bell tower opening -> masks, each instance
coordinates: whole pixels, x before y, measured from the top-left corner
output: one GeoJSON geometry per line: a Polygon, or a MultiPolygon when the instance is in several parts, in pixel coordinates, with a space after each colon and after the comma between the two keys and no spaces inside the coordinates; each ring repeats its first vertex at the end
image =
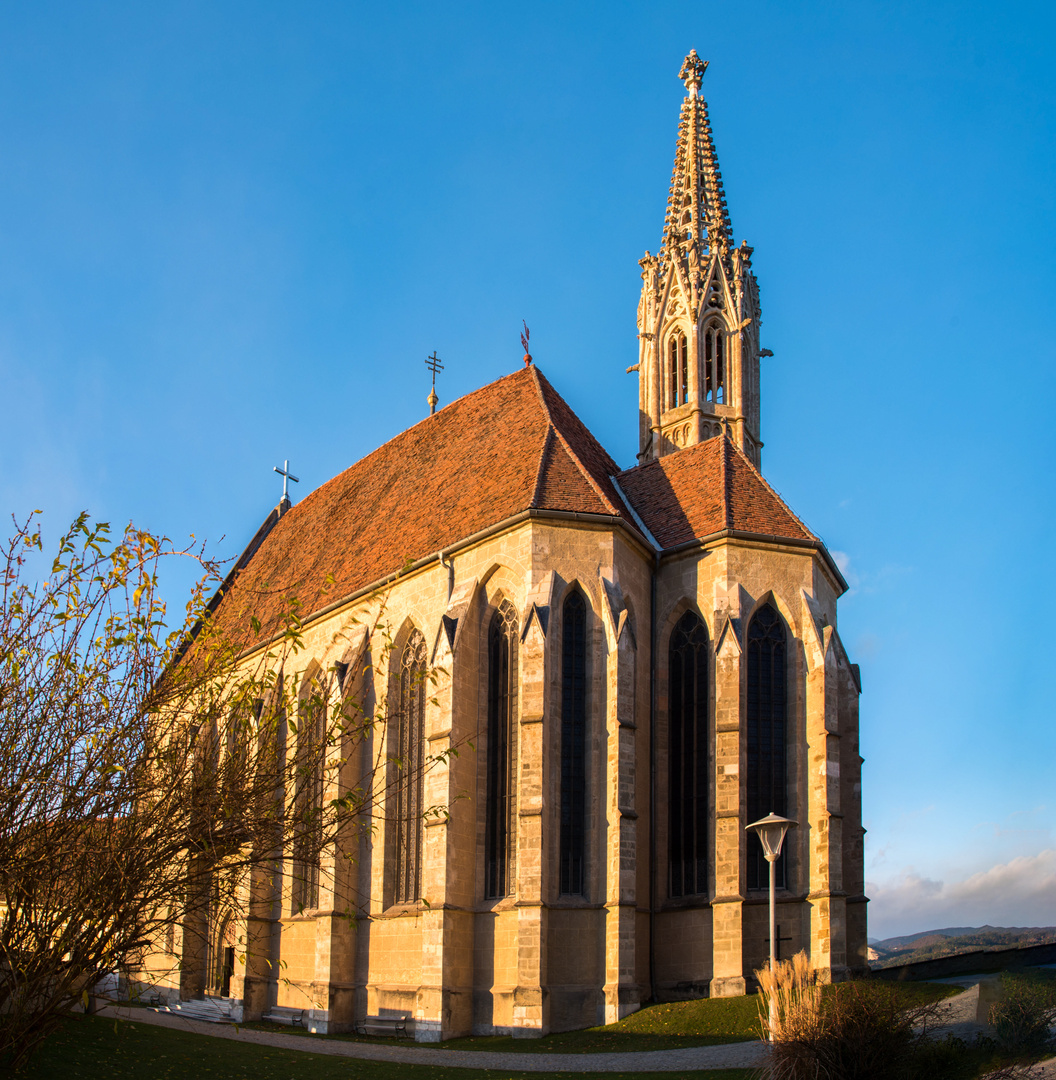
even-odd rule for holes
{"type": "Polygon", "coordinates": [[[724,346],[725,330],[716,322],[710,322],[704,330],[705,400],[710,403],[725,404],[725,359],[724,346]]]}
{"type": "Polygon", "coordinates": [[[670,335],[668,341],[668,376],[667,380],[668,390],[666,408],[670,410],[687,403],[689,399],[689,352],[687,335],[677,328],[670,335]]]}

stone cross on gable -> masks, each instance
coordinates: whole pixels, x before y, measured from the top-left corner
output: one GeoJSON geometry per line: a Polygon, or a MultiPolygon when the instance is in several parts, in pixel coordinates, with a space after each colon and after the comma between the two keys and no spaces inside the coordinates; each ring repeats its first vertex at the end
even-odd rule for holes
{"type": "Polygon", "coordinates": [[[288,459],[284,461],[284,468],[274,467],[273,471],[283,476],[283,486],[282,501],[289,502],[288,487],[288,481],[299,482],[300,479],[290,473],[288,468],[289,464],[288,459]]]}

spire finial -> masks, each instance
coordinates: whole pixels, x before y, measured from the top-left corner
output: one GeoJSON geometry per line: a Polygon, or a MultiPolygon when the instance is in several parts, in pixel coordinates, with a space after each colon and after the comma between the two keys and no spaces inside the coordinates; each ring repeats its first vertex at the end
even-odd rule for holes
{"type": "Polygon", "coordinates": [[[690,53],[686,56],[678,76],[684,83],[690,97],[697,97],[703,77],[709,62],[701,60],[695,50],[691,49],[690,53]]]}
{"type": "Polygon", "coordinates": [[[525,320],[522,320],[523,331],[521,335],[521,344],[525,351],[524,360],[525,366],[530,366],[534,362],[529,350],[529,344],[530,332],[525,320]]]}

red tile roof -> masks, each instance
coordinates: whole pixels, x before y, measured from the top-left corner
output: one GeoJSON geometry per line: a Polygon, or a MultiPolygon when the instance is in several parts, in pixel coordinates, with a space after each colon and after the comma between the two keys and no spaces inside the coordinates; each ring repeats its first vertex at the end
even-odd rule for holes
{"type": "Polygon", "coordinates": [[[246,624],[254,614],[269,632],[274,629],[286,597],[297,596],[302,620],[331,603],[521,512],[532,509],[591,513],[619,518],[640,536],[637,514],[663,549],[726,530],[817,541],[743,455],[727,438],[715,438],[623,473],[536,367],[530,365],[465,396],[407,430],[326,483],[280,517],[255,551],[248,551],[217,609],[220,620],[246,624]]]}
{"type": "Polygon", "coordinates": [[[247,617],[252,612],[267,627],[273,626],[285,596],[297,595],[303,619],[332,602],[528,508],[616,515],[638,534],[638,527],[611,481],[618,467],[535,366],[521,369],[455,401],[398,436],[327,482],[282,516],[235,581],[219,608],[221,618],[238,610],[247,617]]]}
{"type": "Polygon", "coordinates": [[[619,473],[616,481],[659,545],[664,549],[728,530],[799,540],[819,542],[762,477],[742,451],[726,437],[717,437],[678,451],[650,463],[619,473]]]}

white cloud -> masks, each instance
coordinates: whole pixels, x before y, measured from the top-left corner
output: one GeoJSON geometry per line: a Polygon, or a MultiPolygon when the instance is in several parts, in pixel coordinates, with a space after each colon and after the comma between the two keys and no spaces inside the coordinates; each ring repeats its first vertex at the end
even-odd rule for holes
{"type": "Polygon", "coordinates": [[[948,883],[927,878],[910,868],[897,879],[867,884],[866,891],[871,900],[869,907],[869,936],[876,939],[951,926],[1039,926],[1056,925],[1056,849],[1046,849],[1036,855],[1019,857],[975,874],[961,881],[948,883]]]}

